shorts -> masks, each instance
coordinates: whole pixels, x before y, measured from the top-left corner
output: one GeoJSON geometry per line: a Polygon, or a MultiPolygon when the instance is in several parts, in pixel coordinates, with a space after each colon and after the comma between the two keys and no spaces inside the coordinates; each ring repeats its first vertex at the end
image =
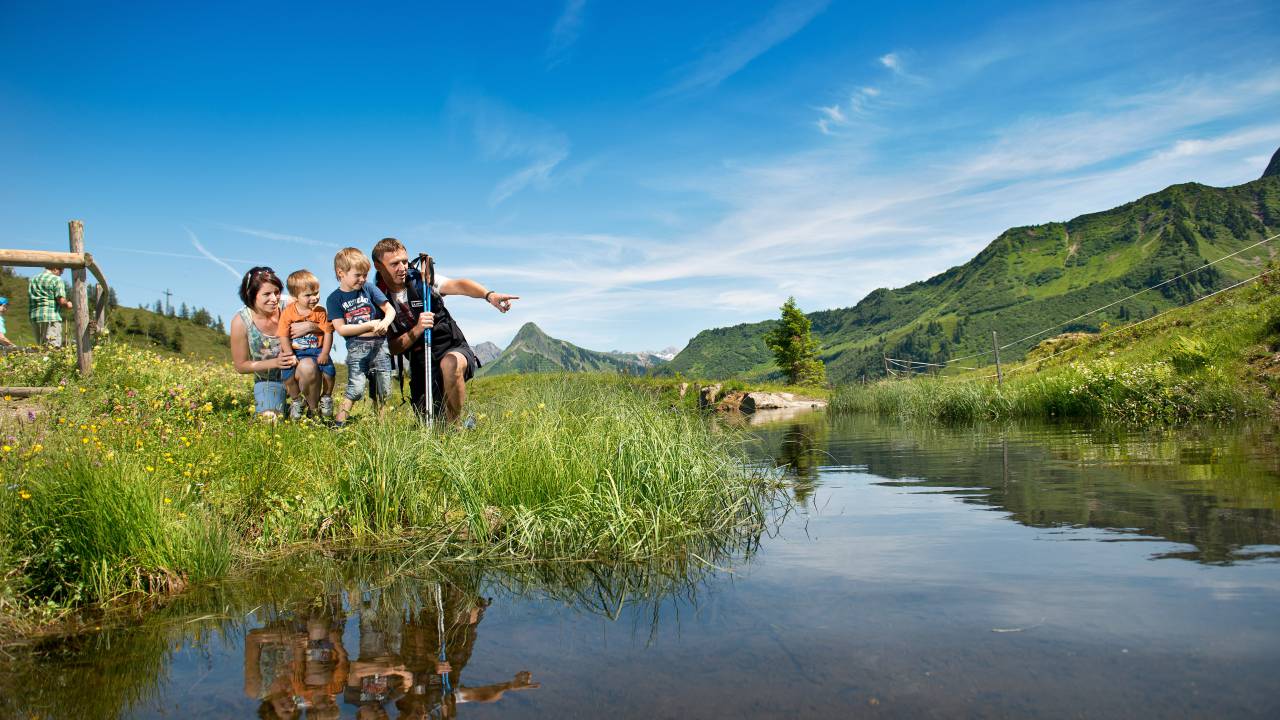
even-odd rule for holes
{"type": "Polygon", "coordinates": [[[49,322],[44,322],[32,321],[34,332],[35,342],[39,345],[44,345],[57,348],[62,347],[63,333],[63,324],[61,321],[49,322]]]}
{"type": "Polygon", "coordinates": [[[277,381],[255,381],[254,386],[254,398],[256,411],[259,415],[266,412],[283,413],[286,400],[286,393],[284,383],[277,381]]]}
{"type": "Polygon", "coordinates": [[[377,404],[389,398],[391,386],[391,361],[385,340],[365,341],[347,344],[347,356],[348,378],[344,396],[353,402],[363,398],[369,375],[373,375],[373,388],[370,395],[377,404]]]}
{"type": "MultiPolygon", "coordinates": [[[[422,364],[419,360],[411,366],[419,372],[410,374],[410,395],[411,403],[420,416],[424,414],[426,405],[423,378],[421,371],[422,364]]],[[[444,379],[438,363],[433,363],[432,372],[432,393],[433,415],[443,414],[445,401],[444,379]]],[[[464,342],[450,347],[442,353],[441,357],[449,353],[458,353],[466,359],[467,367],[464,373],[464,382],[472,379],[476,370],[481,365],[470,345],[464,342]]]]}
{"type": "MultiPolygon", "coordinates": [[[[308,349],[294,350],[294,354],[300,364],[303,359],[309,358],[316,360],[319,356],[321,351],[317,348],[306,348],[308,349]]],[[[332,362],[322,365],[319,364],[317,359],[317,366],[320,371],[331,378],[336,376],[336,369],[332,362]]],[[[290,379],[294,374],[297,368],[297,364],[293,367],[281,369],[282,378],[286,380],[290,379]]]]}

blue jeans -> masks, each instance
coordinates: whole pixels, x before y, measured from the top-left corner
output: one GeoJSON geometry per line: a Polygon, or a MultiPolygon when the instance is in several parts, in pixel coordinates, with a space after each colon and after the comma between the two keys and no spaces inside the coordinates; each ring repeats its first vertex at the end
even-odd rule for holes
{"type": "Polygon", "coordinates": [[[286,399],[285,383],[276,381],[256,381],[254,385],[254,396],[256,413],[260,414],[267,412],[283,413],[286,399]]]}
{"type": "Polygon", "coordinates": [[[368,380],[368,375],[372,374],[374,383],[371,395],[375,402],[381,402],[389,397],[391,386],[391,359],[384,339],[373,341],[363,341],[347,344],[347,360],[348,376],[345,397],[353,402],[359,400],[363,397],[368,380]]]}
{"type": "MultiPolygon", "coordinates": [[[[324,374],[332,378],[336,376],[336,369],[332,362],[322,365],[318,364],[318,358],[321,351],[317,348],[294,350],[294,354],[300,365],[302,359],[309,358],[317,362],[317,368],[324,374]]],[[[297,368],[296,364],[294,367],[282,368],[281,373],[282,379],[287,380],[293,376],[297,368]]]]}

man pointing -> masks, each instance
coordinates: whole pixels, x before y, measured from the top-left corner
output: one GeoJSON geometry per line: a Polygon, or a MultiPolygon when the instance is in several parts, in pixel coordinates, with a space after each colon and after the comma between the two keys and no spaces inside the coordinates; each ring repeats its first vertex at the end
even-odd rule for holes
{"type": "Polygon", "coordinates": [[[407,248],[396,238],[384,238],[375,245],[371,254],[377,271],[376,283],[392,302],[397,314],[387,334],[391,355],[409,359],[411,402],[421,417],[426,415],[425,390],[424,339],[427,330],[432,329],[432,378],[433,416],[443,409],[447,421],[455,421],[461,416],[466,397],[466,383],[480,366],[479,360],[444,304],[443,296],[461,295],[485,300],[501,312],[506,313],[517,296],[495,292],[470,279],[452,279],[437,274],[429,288],[431,312],[424,312],[421,278],[416,270],[410,269],[407,248]]]}

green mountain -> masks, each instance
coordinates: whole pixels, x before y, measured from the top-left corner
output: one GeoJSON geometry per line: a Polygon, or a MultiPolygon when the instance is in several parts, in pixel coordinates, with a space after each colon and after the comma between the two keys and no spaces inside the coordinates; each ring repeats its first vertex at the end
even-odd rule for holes
{"type": "Polygon", "coordinates": [[[607,353],[587,350],[547,335],[535,324],[531,322],[521,327],[514,339],[494,362],[482,367],[479,374],[486,375],[539,372],[573,372],[592,371],[615,372],[631,374],[644,374],[645,368],[635,356],[619,353],[607,353]]]}
{"type": "MultiPolygon", "coordinates": [[[[1261,179],[1235,187],[1217,188],[1194,183],[1179,184],[1108,211],[1080,216],[1067,222],[1015,228],[1005,231],[972,260],[929,279],[897,289],[876,289],[852,307],[814,312],[808,315],[822,344],[822,356],[833,383],[884,375],[884,356],[936,363],[962,358],[979,365],[992,362],[992,330],[997,331],[1002,345],[1034,334],[1156,284],[1177,277],[1280,232],[1280,155],[1279,151],[1261,179]]],[[[1280,239],[1117,304],[1104,311],[1001,350],[1001,360],[1017,359],[1043,338],[1066,331],[1096,331],[1104,321],[1113,325],[1135,321],[1258,273],[1280,244],[1280,239]]],[[[702,331],[660,372],[707,378],[769,378],[779,375],[761,338],[776,320],[702,331]]]]}
{"type": "Polygon", "coordinates": [[[1265,178],[1277,176],[1280,176],[1280,149],[1278,149],[1271,159],[1269,164],[1262,177],[1265,178]]]}
{"type": "MultiPolygon", "coordinates": [[[[110,341],[201,359],[230,362],[229,336],[201,322],[203,317],[197,320],[165,315],[143,309],[118,306],[108,310],[107,319],[110,341]]],[[[31,345],[34,341],[34,333],[28,318],[27,277],[15,274],[9,267],[0,267],[0,295],[7,297],[11,303],[6,315],[7,338],[20,345],[31,345]]],[[[73,324],[70,312],[65,312],[65,327],[69,343],[73,324]]],[[[64,272],[63,279],[70,280],[70,272],[64,272]]]]}

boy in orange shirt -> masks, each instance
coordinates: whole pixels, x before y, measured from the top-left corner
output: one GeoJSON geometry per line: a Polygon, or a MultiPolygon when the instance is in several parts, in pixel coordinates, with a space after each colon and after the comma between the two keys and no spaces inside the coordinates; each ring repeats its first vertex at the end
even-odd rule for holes
{"type": "Polygon", "coordinates": [[[337,374],[330,357],[334,329],[324,307],[319,305],[319,281],[313,273],[304,269],[289,274],[287,281],[288,291],[295,300],[281,311],[277,335],[283,340],[290,337],[290,327],[294,322],[307,321],[317,324],[319,331],[294,337],[288,342],[281,342],[280,356],[295,355],[299,361],[295,366],[281,369],[282,378],[288,385],[296,372],[298,378],[292,382],[299,388],[290,407],[290,419],[298,419],[302,416],[304,400],[309,413],[327,417],[332,414],[332,389],[337,374]]]}

